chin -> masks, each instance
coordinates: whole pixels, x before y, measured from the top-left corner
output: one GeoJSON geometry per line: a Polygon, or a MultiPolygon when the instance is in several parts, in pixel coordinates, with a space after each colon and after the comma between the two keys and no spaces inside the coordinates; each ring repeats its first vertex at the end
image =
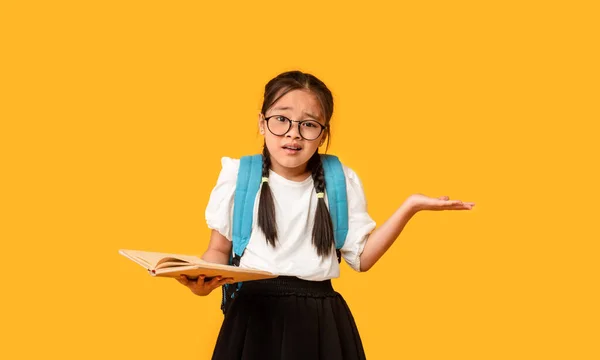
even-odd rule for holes
{"type": "Polygon", "coordinates": [[[291,157],[284,155],[283,156],[279,156],[275,157],[275,160],[282,166],[288,168],[296,168],[301,166],[307,162],[309,160],[304,158],[296,157],[291,157]]]}
{"type": "Polygon", "coordinates": [[[290,155],[286,154],[278,153],[274,156],[272,155],[277,163],[284,167],[289,168],[297,168],[302,166],[309,161],[310,157],[304,154],[290,155]]]}

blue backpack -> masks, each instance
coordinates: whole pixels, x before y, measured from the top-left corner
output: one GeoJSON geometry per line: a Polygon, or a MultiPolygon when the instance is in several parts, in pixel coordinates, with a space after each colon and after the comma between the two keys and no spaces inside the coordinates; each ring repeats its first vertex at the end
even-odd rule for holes
{"type": "MultiPolygon", "coordinates": [[[[232,254],[229,261],[230,265],[239,266],[239,262],[250,239],[252,228],[255,201],[262,182],[262,154],[241,156],[234,197],[232,240],[232,254]]],[[[348,230],[348,210],[346,181],[342,165],[336,156],[322,154],[321,157],[325,180],[325,190],[327,194],[330,215],[332,219],[336,251],[340,262],[340,250],[344,244],[348,230]]],[[[227,284],[222,287],[223,295],[221,308],[225,314],[228,301],[234,298],[236,291],[241,288],[242,282],[235,284],[227,284]]]]}

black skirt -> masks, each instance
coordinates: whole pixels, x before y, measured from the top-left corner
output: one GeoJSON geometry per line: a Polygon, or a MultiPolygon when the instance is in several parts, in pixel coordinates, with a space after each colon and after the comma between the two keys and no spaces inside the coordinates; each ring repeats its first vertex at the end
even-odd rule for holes
{"type": "Polygon", "coordinates": [[[351,312],[342,296],[334,290],[330,280],[317,282],[303,280],[293,277],[280,277],[273,279],[245,282],[226,310],[225,317],[214,349],[213,360],[276,360],[306,359],[315,360],[323,359],[332,360],[342,359],[349,360],[366,358],[358,330],[351,312]]]}

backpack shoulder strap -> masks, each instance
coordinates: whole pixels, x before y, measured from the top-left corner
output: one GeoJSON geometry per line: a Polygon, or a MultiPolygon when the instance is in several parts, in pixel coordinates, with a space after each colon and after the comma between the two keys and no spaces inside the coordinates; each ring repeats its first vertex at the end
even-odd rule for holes
{"type": "Polygon", "coordinates": [[[261,183],[262,175],[262,155],[257,155],[241,156],[234,197],[232,237],[233,257],[240,257],[243,253],[249,241],[252,228],[254,203],[261,183]]]}
{"type": "MultiPolygon", "coordinates": [[[[254,203],[259,189],[262,177],[262,155],[250,155],[241,157],[236,183],[236,187],[234,195],[232,235],[232,252],[229,263],[239,267],[239,261],[250,239],[252,228],[254,203]]],[[[225,313],[237,290],[241,287],[242,283],[234,284],[224,284],[222,287],[222,295],[221,310],[225,313]]]]}
{"type": "Polygon", "coordinates": [[[326,189],[333,226],[336,249],[338,250],[343,247],[348,231],[348,206],[346,185],[346,181],[342,165],[338,158],[333,155],[328,155],[322,154],[322,161],[326,185],[326,189]]]}

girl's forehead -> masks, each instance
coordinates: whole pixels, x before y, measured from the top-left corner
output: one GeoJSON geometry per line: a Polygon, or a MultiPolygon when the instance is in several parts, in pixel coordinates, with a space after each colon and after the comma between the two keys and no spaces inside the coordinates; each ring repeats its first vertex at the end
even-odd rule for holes
{"type": "Polygon", "coordinates": [[[315,117],[319,117],[321,113],[321,106],[317,97],[310,90],[298,89],[289,92],[276,101],[271,107],[269,111],[276,111],[303,112],[309,114],[311,114],[315,117]]]}

